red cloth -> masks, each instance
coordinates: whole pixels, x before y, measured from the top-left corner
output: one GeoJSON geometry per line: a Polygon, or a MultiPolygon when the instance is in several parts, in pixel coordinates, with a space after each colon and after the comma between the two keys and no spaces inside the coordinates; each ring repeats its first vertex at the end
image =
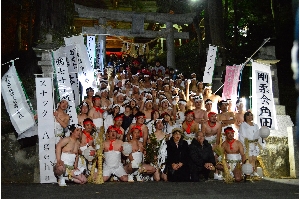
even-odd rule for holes
{"type": "Polygon", "coordinates": [[[191,133],[191,127],[194,121],[193,120],[190,124],[187,122],[186,121],[187,127],[186,131],[188,135],[189,134],[191,133]]]}
{"type": "Polygon", "coordinates": [[[89,134],[91,133],[87,133],[84,129],[83,132],[83,133],[86,137],[86,142],[89,143],[92,139],[93,141],[93,137],[89,134]]]}
{"type": "Polygon", "coordinates": [[[116,140],[110,140],[110,144],[109,149],[110,151],[113,150],[113,142],[116,140]]]}
{"type": "Polygon", "coordinates": [[[94,105],[94,107],[97,113],[98,112],[103,113],[105,111],[103,110],[99,107],[95,107],[94,105]]]}
{"type": "Polygon", "coordinates": [[[228,142],[230,146],[230,150],[232,150],[233,149],[232,144],[234,143],[235,139],[231,140],[233,141],[226,141],[228,142]]]}

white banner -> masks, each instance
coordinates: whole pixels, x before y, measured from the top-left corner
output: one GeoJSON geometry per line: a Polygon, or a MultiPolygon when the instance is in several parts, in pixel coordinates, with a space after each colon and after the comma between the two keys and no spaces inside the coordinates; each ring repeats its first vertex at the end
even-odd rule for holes
{"type": "MultiPolygon", "coordinates": [[[[74,100],[74,95],[73,90],[71,86],[69,73],[68,70],[66,61],[66,57],[61,57],[59,51],[54,51],[53,54],[57,79],[58,84],[58,88],[60,99],[65,98],[68,102],[68,106],[67,113],[70,117],[69,125],[70,124],[78,124],[78,120],[77,115],[76,108],[74,100]]],[[[66,136],[68,136],[67,133],[66,136]]]]}
{"type": "Polygon", "coordinates": [[[203,79],[203,83],[212,83],[212,80],[215,64],[217,49],[217,48],[218,47],[209,45],[209,49],[207,55],[207,60],[204,73],[203,79]]]}
{"type": "Polygon", "coordinates": [[[95,40],[95,36],[87,36],[87,50],[90,63],[92,68],[94,68],[95,64],[95,50],[96,52],[95,45],[96,47],[95,40]]]}
{"type": "Polygon", "coordinates": [[[25,131],[29,129],[34,126],[35,122],[34,120],[34,116],[28,104],[20,82],[18,78],[15,66],[11,66],[7,72],[6,72],[2,78],[1,85],[2,91],[1,91],[5,104],[7,110],[10,117],[10,119],[15,129],[19,136],[25,131]]]}
{"type": "Polygon", "coordinates": [[[40,183],[52,183],[57,182],[56,177],[54,176],[52,163],[53,164],[56,158],[55,153],[55,139],[54,128],[55,128],[53,112],[53,100],[52,89],[53,91],[52,84],[52,78],[35,78],[36,86],[37,109],[38,119],[38,126],[39,148],[39,152],[40,174],[40,183]]]}
{"type": "Polygon", "coordinates": [[[272,77],[270,67],[270,65],[261,64],[256,62],[252,62],[252,106],[254,117],[254,121],[259,127],[266,126],[273,130],[278,129],[277,125],[276,112],[273,94],[272,87],[272,77]]]}
{"type": "Polygon", "coordinates": [[[68,69],[71,86],[74,99],[75,106],[78,106],[80,103],[81,102],[79,92],[78,70],[78,62],[77,64],[78,59],[76,45],[71,45],[63,47],[62,47],[56,52],[56,56],[65,57],[66,57],[66,61],[68,69]]]}
{"type": "Polygon", "coordinates": [[[100,40],[100,42],[98,39],[98,43],[95,45],[97,45],[96,50],[96,64],[97,68],[99,68],[102,73],[104,69],[104,57],[105,59],[104,55],[105,57],[104,52],[104,40],[100,40]]]}
{"type": "Polygon", "coordinates": [[[69,38],[64,38],[66,46],[71,45],[76,45],[78,62],[77,60],[78,66],[78,78],[81,83],[84,92],[88,87],[94,87],[93,85],[93,81],[95,84],[94,77],[94,71],[89,60],[89,59],[86,46],[84,44],[84,37],[81,35],[77,36],[73,36],[69,38]]]}

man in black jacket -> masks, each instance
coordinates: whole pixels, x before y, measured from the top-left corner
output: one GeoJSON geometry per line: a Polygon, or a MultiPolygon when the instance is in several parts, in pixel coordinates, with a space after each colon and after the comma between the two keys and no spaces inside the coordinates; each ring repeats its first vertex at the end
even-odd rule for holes
{"type": "Polygon", "coordinates": [[[177,182],[189,181],[190,180],[190,176],[188,162],[188,143],[184,140],[183,139],[183,134],[182,129],[178,128],[174,128],[172,131],[172,137],[171,139],[167,141],[167,175],[168,181],[177,182]]]}
{"type": "Polygon", "coordinates": [[[194,139],[193,139],[191,144],[189,146],[190,165],[191,181],[196,182],[198,182],[200,178],[200,174],[202,174],[203,175],[205,180],[208,180],[208,178],[210,171],[214,168],[215,164],[215,158],[211,146],[205,138],[203,133],[201,132],[197,132],[194,139]]]}

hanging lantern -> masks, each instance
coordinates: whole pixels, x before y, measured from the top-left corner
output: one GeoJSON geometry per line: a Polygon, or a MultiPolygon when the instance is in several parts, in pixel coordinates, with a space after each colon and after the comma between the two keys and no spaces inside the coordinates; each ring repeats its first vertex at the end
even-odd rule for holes
{"type": "Polygon", "coordinates": [[[264,126],[262,126],[259,130],[259,136],[263,138],[267,138],[270,134],[270,129],[268,127],[264,126]]]}
{"type": "Polygon", "coordinates": [[[123,153],[125,156],[129,156],[129,155],[132,151],[132,145],[127,142],[124,142],[123,145],[123,153]]]}
{"type": "Polygon", "coordinates": [[[88,147],[88,148],[84,150],[83,154],[86,159],[90,162],[94,159],[94,156],[91,155],[91,153],[93,150],[95,155],[95,149],[91,146],[88,147]]]}
{"type": "Polygon", "coordinates": [[[247,161],[246,163],[242,165],[242,172],[246,175],[251,175],[249,174],[253,173],[253,168],[251,164],[250,164],[248,160],[247,161]]]}

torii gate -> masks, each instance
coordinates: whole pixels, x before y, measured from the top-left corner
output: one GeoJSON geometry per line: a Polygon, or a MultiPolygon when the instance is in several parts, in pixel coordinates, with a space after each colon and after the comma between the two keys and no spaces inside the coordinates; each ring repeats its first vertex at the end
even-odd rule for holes
{"type": "MultiPolygon", "coordinates": [[[[174,38],[183,39],[189,39],[189,32],[174,32],[173,24],[189,24],[193,22],[193,19],[196,14],[195,13],[181,14],[152,13],[140,13],[132,12],[101,9],[88,7],[77,4],[75,4],[75,9],[78,13],[80,18],[87,18],[98,19],[100,26],[90,27],[82,27],[82,33],[89,34],[99,34],[98,39],[105,44],[106,42],[106,38],[105,34],[117,36],[138,37],[152,38],[161,37],[166,37],[167,55],[167,66],[171,68],[175,68],[174,38]],[[108,20],[130,22],[132,23],[131,29],[113,29],[110,27],[106,28],[104,27],[107,21],[108,20]],[[144,30],[144,22],[161,23],[166,23],[166,30],[156,31],[144,30]]],[[[105,45],[103,45],[103,52],[105,55],[105,45]]]]}

